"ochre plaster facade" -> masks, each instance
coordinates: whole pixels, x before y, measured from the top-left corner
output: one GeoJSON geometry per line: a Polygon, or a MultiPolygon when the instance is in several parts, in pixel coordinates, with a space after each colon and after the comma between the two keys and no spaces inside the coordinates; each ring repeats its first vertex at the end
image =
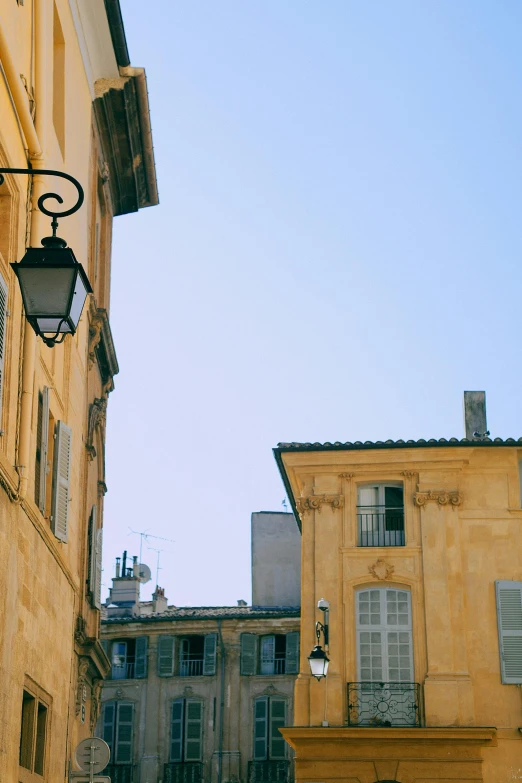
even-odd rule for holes
{"type": "Polygon", "coordinates": [[[453,446],[374,448],[360,444],[358,448],[282,446],[274,451],[302,527],[302,604],[300,673],[295,685],[295,725],[282,731],[296,752],[296,781],[342,780],[346,783],[460,781],[496,783],[522,779],[522,697],[519,685],[502,684],[495,591],[495,580],[522,581],[522,518],[519,472],[522,451],[514,445],[459,443],[453,446]],[[356,591],[365,587],[393,587],[411,592],[414,681],[420,685],[420,727],[348,726],[347,683],[357,682],[356,591]],[[358,546],[357,486],[384,482],[403,486],[405,546],[358,546]],[[314,625],[318,619],[317,602],[322,596],[330,601],[330,666],[326,682],[311,679],[307,657],[315,642],[314,625]],[[323,722],[327,687],[326,727],[323,722]]]}

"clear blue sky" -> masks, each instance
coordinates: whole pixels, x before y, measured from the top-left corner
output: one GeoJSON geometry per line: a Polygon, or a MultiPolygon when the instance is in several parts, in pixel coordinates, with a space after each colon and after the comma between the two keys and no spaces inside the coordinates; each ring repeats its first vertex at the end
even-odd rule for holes
{"type": "MultiPolygon", "coordinates": [[[[125,549],[138,554],[139,538],[127,535],[130,527],[175,540],[149,542],[163,549],[159,582],[176,605],[220,605],[250,598],[250,512],[281,509],[284,490],[270,450],[279,442],[463,436],[462,390],[486,389],[491,436],[522,436],[521,362],[522,62],[522,4],[516,0],[440,0],[384,2],[357,0],[158,0],[121,0],[131,62],[147,70],[161,206],[115,219],[111,320],[121,371],[109,403],[104,583],[109,586],[115,556],[125,549]]],[[[144,549],[143,558],[155,570],[156,552],[144,549]]]]}

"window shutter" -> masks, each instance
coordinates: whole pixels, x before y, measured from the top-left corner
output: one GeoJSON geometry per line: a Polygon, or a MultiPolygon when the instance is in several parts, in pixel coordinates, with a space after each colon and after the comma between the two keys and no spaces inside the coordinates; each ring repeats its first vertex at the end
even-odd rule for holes
{"type": "Polygon", "coordinates": [[[88,532],[88,589],[91,595],[94,596],[96,567],[96,543],[97,521],[97,509],[96,505],[92,505],[91,512],[89,517],[88,532]]]}
{"type": "Polygon", "coordinates": [[[505,684],[522,684],[522,582],[508,581],[497,581],[495,585],[496,589],[497,613],[501,667],[501,681],[505,684]]]}
{"type": "Polygon", "coordinates": [[[109,659],[111,659],[110,652],[110,646],[111,642],[109,640],[105,639],[101,639],[100,642],[102,646],[104,651],[109,659]]]}
{"type": "Polygon", "coordinates": [[[217,633],[204,635],[204,652],[203,675],[214,675],[216,671],[216,659],[217,633]]]}
{"type": "Polygon", "coordinates": [[[109,746],[111,751],[111,757],[113,752],[114,729],[115,719],[115,702],[108,702],[104,704],[103,714],[102,737],[109,746]]]}
{"type": "Polygon", "coordinates": [[[255,675],[257,670],[257,635],[249,633],[241,633],[241,654],[240,673],[243,675],[255,675]]]}
{"type": "Polygon", "coordinates": [[[275,636],[274,635],[261,637],[261,674],[274,674],[275,664],[275,636]]]}
{"type": "Polygon", "coordinates": [[[101,591],[102,569],[102,544],[103,532],[101,528],[96,531],[96,549],[95,547],[96,555],[95,580],[93,599],[94,608],[101,609],[101,591]]]}
{"type": "Polygon", "coordinates": [[[174,673],[174,659],[175,637],[171,636],[161,636],[158,638],[157,661],[157,672],[159,677],[171,677],[174,673]]]}
{"type": "Polygon", "coordinates": [[[268,697],[260,697],[255,700],[254,707],[254,760],[266,760],[268,748],[268,697]]]}
{"type": "Polygon", "coordinates": [[[115,742],[116,746],[115,763],[131,763],[133,754],[132,752],[133,730],[133,704],[120,702],[117,705],[117,713],[116,736],[115,742]]]}
{"type": "Polygon", "coordinates": [[[72,431],[63,421],[58,421],[56,427],[56,437],[54,451],[53,484],[53,494],[51,512],[51,529],[55,536],[63,542],[67,542],[68,536],[68,525],[69,511],[71,460],[72,431]]]}
{"type": "Polygon", "coordinates": [[[297,674],[299,671],[299,632],[291,632],[286,635],[285,667],[285,674],[297,674]]]}
{"type": "Polygon", "coordinates": [[[4,381],[4,367],[5,363],[4,359],[5,355],[6,333],[7,303],[8,295],[7,286],[2,276],[0,274],[0,432],[2,428],[2,401],[4,381]]]}
{"type": "Polygon", "coordinates": [[[284,759],[286,756],[286,743],[278,728],[285,726],[286,716],[286,702],[282,699],[271,697],[269,700],[270,726],[269,746],[269,755],[270,759],[284,759]]]}
{"type": "Polygon", "coordinates": [[[46,494],[47,476],[49,468],[48,463],[49,416],[50,408],[50,391],[49,387],[44,387],[39,398],[39,412],[37,426],[37,458],[36,462],[37,468],[35,476],[36,492],[38,507],[41,513],[45,515],[46,505],[46,494]]]}
{"type": "Polygon", "coordinates": [[[147,678],[147,659],[148,637],[144,636],[136,638],[135,647],[135,678],[147,678]]]}
{"type": "Polygon", "coordinates": [[[178,699],[172,702],[171,717],[171,731],[170,754],[170,762],[181,762],[183,758],[182,752],[184,705],[184,699],[178,699]]]}
{"type": "Polygon", "coordinates": [[[185,755],[184,760],[187,762],[194,762],[201,761],[202,755],[202,720],[203,702],[194,700],[186,699],[185,722],[185,755]]]}

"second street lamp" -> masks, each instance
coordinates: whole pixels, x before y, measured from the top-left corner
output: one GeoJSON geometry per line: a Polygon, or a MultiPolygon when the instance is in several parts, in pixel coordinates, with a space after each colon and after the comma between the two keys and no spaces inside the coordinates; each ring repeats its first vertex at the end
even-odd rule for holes
{"type": "Polygon", "coordinates": [[[324,620],[324,624],[318,621],[316,622],[315,631],[316,631],[317,643],[308,657],[311,673],[318,681],[326,677],[330,660],[329,659],[319,643],[321,631],[323,633],[324,643],[326,650],[328,648],[329,640],[329,602],[322,597],[318,602],[318,608],[323,612],[324,620]]]}

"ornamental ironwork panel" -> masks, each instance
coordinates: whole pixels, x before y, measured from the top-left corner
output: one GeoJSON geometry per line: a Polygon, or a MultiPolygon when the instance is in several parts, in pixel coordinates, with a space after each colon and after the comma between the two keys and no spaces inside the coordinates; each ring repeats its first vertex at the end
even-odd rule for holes
{"type": "Polygon", "coordinates": [[[250,761],[248,767],[248,783],[290,783],[289,772],[290,762],[283,760],[278,761],[250,761]]]}
{"type": "Polygon", "coordinates": [[[365,547],[405,546],[404,524],[404,508],[380,506],[358,506],[358,546],[365,547]]]}
{"type": "Polygon", "coordinates": [[[381,727],[392,726],[408,726],[417,727],[421,725],[420,685],[416,683],[393,683],[360,682],[356,683],[348,683],[348,725],[381,727]]]}
{"type": "Polygon", "coordinates": [[[164,783],[201,783],[203,776],[203,763],[199,762],[192,762],[188,763],[183,762],[179,763],[166,763],[164,769],[164,783]]]}
{"type": "Polygon", "coordinates": [[[99,774],[109,777],[112,783],[134,783],[133,772],[133,764],[128,765],[109,765],[99,774]]]}

